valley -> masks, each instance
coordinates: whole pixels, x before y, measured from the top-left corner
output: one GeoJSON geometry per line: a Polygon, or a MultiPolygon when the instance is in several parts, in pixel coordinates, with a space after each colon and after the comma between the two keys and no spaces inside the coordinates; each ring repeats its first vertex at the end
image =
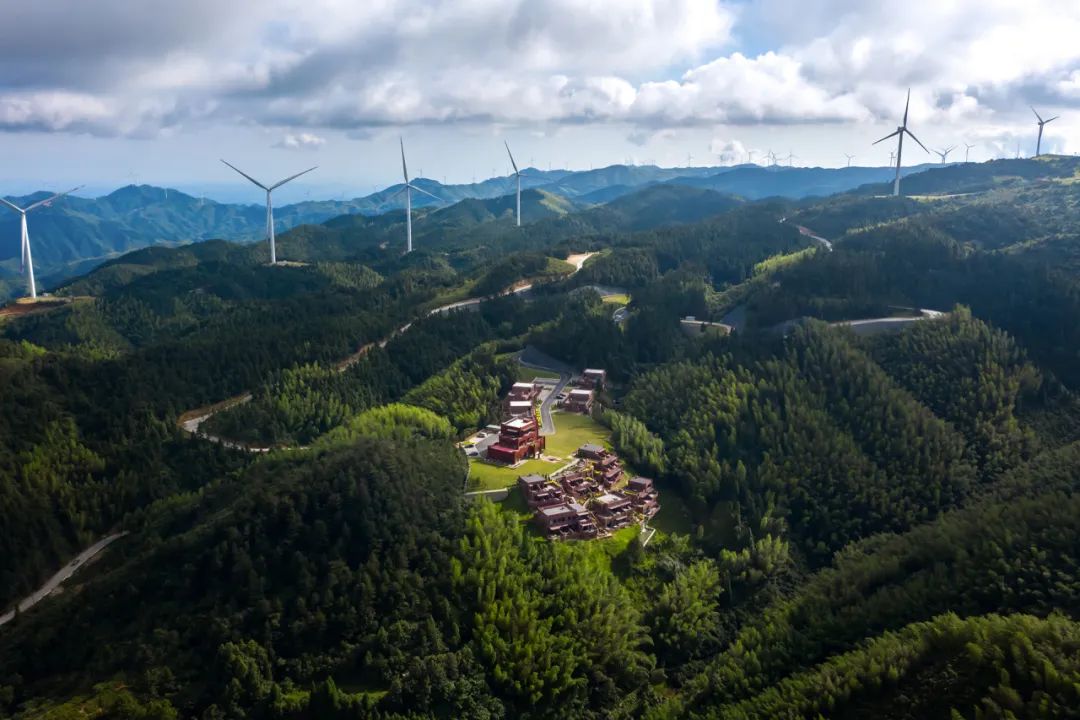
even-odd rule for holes
{"type": "MultiPolygon", "coordinates": [[[[51,300],[0,321],[0,605],[0,626],[0,714],[21,720],[86,716],[162,718],[586,718],[898,717],[896,707],[939,718],[1006,698],[1017,716],[1066,715],[1074,705],[1079,626],[1080,308],[1080,161],[1064,155],[950,165],[904,177],[912,197],[886,197],[882,185],[841,188],[823,197],[781,197],[746,167],[747,194],[737,199],[701,187],[723,182],[703,170],[692,187],[665,181],[622,193],[645,169],[554,177],[572,203],[510,223],[511,195],[416,211],[413,253],[403,253],[400,219],[344,214],[282,232],[276,238],[281,265],[267,266],[267,245],[214,240],[136,249],[51,288],[51,300]],[[515,382],[544,385],[528,409],[543,451],[510,465],[480,459],[507,418],[515,382]],[[529,507],[548,507],[523,488],[557,484],[592,514],[546,520],[529,507]],[[607,371],[584,407],[558,399],[587,368],[607,371]],[[609,454],[618,459],[620,476],[599,492],[609,454]],[[606,537],[592,540],[588,519],[602,518],[606,537]]],[[[523,192],[523,209],[552,199],[523,192]]]]}

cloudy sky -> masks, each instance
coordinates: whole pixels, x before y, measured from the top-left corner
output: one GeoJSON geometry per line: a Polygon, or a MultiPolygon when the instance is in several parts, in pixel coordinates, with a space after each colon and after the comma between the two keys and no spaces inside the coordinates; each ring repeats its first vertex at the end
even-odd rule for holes
{"type": "Polygon", "coordinates": [[[833,0],[173,0],[33,0],[8,9],[0,33],[0,140],[4,161],[0,192],[18,192],[83,182],[100,191],[133,181],[222,193],[247,192],[216,159],[222,156],[253,174],[273,180],[317,163],[321,168],[292,197],[363,194],[398,179],[397,136],[404,136],[412,170],[441,181],[458,182],[506,173],[505,138],[523,164],[580,169],[628,161],[665,165],[744,162],[747,152],[795,153],[797,165],[839,166],[851,152],[857,164],[886,164],[889,148],[869,143],[896,128],[908,86],[912,88],[911,128],[931,148],[972,143],[971,160],[1033,152],[1035,128],[1029,105],[1062,118],[1047,126],[1044,150],[1080,153],[1080,3],[1075,0],[907,0],[897,3],[833,0]]]}

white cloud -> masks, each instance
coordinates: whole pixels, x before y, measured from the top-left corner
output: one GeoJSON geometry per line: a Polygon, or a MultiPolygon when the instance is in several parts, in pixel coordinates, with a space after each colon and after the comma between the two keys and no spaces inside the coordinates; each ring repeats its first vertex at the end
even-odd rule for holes
{"type": "Polygon", "coordinates": [[[286,134],[281,140],[274,144],[274,147],[283,149],[296,150],[315,150],[324,145],[326,142],[325,138],[309,133],[304,132],[296,134],[286,134]]]}
{"type": "Polygon", "coordinates": [[[717,157],[718,161],[722,164],[735,164],[746,162],[747,158],[747,149],[742,142],[737,140],[714,138],[710,144],[710,152],[717,157]]]}
{"type": "Polygon", "coordinates": [[[897,123],[906,87],[912,87],[912,117],[917,126],[998,126],[1019,122],[1028,102],[1054,112],[1080,107],[1080,6],[1075,0],[908,0],[903,7],[852,0],[760,0],[747,4],[733,0],[388,0],[270,0],[222,4],[209,0],[167,4],[108,0],[74,5],[64,0],[38,0],[20,9],[20,21],[0,28],[0,129],[143,136],[165,129],[210,124],[259,125],[291,133],[280,146],[311,147],[300,138],[334,129],[359,138],[382,126],[459,123],[541,127],[548,133],[585,123],[631,125],[622,137],[644,144],[666,127],[897,123]],[[735,40],[752,31],[763,53],[739,53],[735,40]]]}

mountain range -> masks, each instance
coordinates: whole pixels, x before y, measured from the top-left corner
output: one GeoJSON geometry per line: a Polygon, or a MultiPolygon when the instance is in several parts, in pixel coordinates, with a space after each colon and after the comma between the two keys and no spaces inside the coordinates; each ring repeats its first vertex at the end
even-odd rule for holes
{"type": "MultiPolygon", "coordinates": [[[[46,287],[87,271],[108,259],[141,247],[179,244],[217,238],[244,241],[258,240],[264,234],[265,212],[262,205],[225,204],[168,189],[146,185],[128,185],[102,197],[91,199],[71,196],[34,212],[29,221],[36,271],[46,287]]],[[[892,168],[846,168],[840,169],[743,166],[679,168],[616,165],[588,171],[542,171],[531,168],[522,170],[522,188],[545,192],[546,202],[537,205],[538,212],[523,210],[526,222],[545,218],[551,210],[566,211],[604,205],[649,186],[665,184],[686,186],[753,199],[774,196],[793,198],[831,194],[890,179],[892,168]]],[[[424,178],[414,180],[415,185],[437,196],[441,202],[419,194],[414,199],[414,210],[437,207],[450,212],[439,216],[440,227],[473,216],[470,224],[513,213],[514,178],[505,176],[470,184],[446,185],[424,178]],[[476,200],[496,201],[494,205],[477,206],[476,200]]],[[[341,216],[356,216],[354,222],[365,226],[368,218],[387,217],[372,221],[374,227],[396,226],[401,218],[400,183],[373,194],[349,200],[306,201],[274,208],[278,232],[302,225],[317,225],[341,216]]],[[[19,293],[18,217],[13,213],[0,213],[0,299],[19,293]]],[[[9,199],[22,207],[48,196],[44,191],[9,199]]],[[[905,173],[919,172],[929,166],[905,167],[905,173]]],[[[651,203],[662,195],[645,196],[651,203]]],[[[626,202],[615,213],[626,212],[626,202]]]]}

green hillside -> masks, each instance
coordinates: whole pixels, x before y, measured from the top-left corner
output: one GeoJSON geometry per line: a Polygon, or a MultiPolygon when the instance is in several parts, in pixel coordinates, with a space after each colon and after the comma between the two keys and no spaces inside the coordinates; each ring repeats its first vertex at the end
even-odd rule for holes
{"type": "MultiPolygon", "coordinates": [[[[672,181],[620,192],[651,174],[632,167],[600,174],[612,196],[597,206],[598,177],[559,176],[567,192],[523,191],[524,226],[514,224],[512,194],[415,211],[415,252],[402,255],[402,213],[340,216],[279,234],[280,266],[269,267],[262,244],[219,240],[141,249],[113,258],[56,290],[73,301],[20,315],[6,308],[0,332],[0,610],[7,610],[101,538],[124,532],[53,594],[0,626],[0,716],[21,720],[89,717],[394,720],[820,718],[1073,717],[1080,704],[1080,400],[1079,159],[1053,157],[950,166],[907,177],[904,198],[884,195],[873,185],[822,198],[756,200],[672,181]],[[549,363],[608,372],[591,419],[627,467],[656,481],[661,515],[600,540],[545,540],[532,525],[518,490],[502,503],[466,494],[468,461],[458,442],[504,417],[503,400],[523,371],[517,354],[525,350],[549,363]],[[571,253],[593,252],[578,271],[563,260],[571,253]],[[626,305],[605,303],[596,288],[624,296],[626,305]],[[715,323],[701,333],[686,317],[715,323]]],[[[552,446],[565,456],[574,438],[561,436],[557,412],[552,446]]]]}

